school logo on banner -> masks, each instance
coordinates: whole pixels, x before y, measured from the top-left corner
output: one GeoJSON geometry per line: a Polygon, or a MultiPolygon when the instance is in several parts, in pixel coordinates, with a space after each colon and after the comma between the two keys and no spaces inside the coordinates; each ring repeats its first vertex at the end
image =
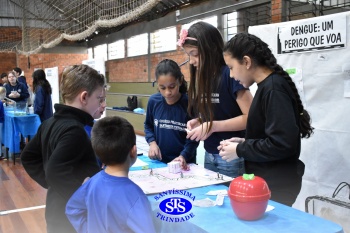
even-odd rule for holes
{"type": "Polygon", "coordinates": [[[170,222],[184,222],[189,220],[195,216],[193,212],[191,211],[193,206],[192,204],[196,197],[191,193],[185,190],[178,190],[174,189],[172,190],[168,190],[158,194],[153,198],[159,202],[158,209],[156,216],[157,218],[163,221],[170,222]]]}

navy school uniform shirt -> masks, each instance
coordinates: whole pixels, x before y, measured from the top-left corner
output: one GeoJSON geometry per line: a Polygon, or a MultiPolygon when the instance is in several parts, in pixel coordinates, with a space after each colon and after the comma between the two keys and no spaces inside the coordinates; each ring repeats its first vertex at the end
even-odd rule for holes
{"type": "Polygon", "coordinates": [[[8,84],[4,86],[6,89],[6,97],[13,100],[17,102],[22,101],[26,101],[28,97],[29,99],[29,94],[27,86],[26,86],[22,83],[18,82],[17,81],[15,86],[13,86],[10,84],[8,84]],[[20,95],[20,97],[18,98],[10,98],[9,96],[11,93],[11,91],[17,91],[20,95]]]}
{"type": "MultiPolygon", "coordinates": [[[[214,110],[214,121],[226,120],[232,118],[242,115],[240,108],[236,101],[237,93],[238,91],[246,89],[233,78],[230,78],[230,72],[228,66],[223,66],[222,71],[221,78],[217,90],[212,93],[212,102],[214,110]]],[[[226,132],[215,132],[207,138],[204,142],[204,147],[207,152],[213,154],[218,154],[219,152],[217,149],[220,143],[220,141],[234,137],[244,137],[245,131],[228,131],[226,132]]]]}
{"type": "Polygon", "coordinates": [[[195,163],[196,156],[196,149],[199,143],[188,139],[186,139],[187,133],[185,129],[187,126],[187,121],[190,119],[187,113],[188,99],[187,94],[183,94],[177,102],[172,105],[168,105],[165,99],[159,92],[151,96],[148,101],[146,119],[144,124],[145,132],[145,140],[149,143],[155,140],[162,154],[162,162],[167,163],[182,154],[188,163],[195,163]]]}

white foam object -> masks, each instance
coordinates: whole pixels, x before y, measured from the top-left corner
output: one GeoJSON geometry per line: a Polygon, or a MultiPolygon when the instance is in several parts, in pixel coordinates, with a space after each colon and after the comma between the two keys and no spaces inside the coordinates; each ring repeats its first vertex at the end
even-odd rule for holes
{"type": "Polygon", "coordinates": [[[167,164],[169,173],[179,173],[181,171],[180,162],[174,161],[172,162],[170,162],[167,164]]]}

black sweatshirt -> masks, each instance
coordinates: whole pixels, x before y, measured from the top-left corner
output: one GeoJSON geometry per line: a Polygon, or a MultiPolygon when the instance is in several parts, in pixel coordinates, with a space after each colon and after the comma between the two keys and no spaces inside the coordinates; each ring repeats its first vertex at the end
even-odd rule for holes
{"type": "MultiPolygon", "coordinates": [[[[287,196],[293,193],[289,198],[292,204],[300,190],[299,188],[304,169],[304,165],[299,159],[301,143],[299,128],[299,118],[300,114],[296,108],[296,101],[293,93],[286,79],[276,74],[272,74],[258,84],[258,88],[249,111],[246,132],[246,141],[237,145],[237,155],[245,159],[246,173],[252,173],[265,179],[270,187],[273,196],[282,190],[285,193],[280,196],[287,196]]],[[[276,201],[283,202],[279,197],[275,197],[276,201]]],[[[284,203],[289,205],[291,203],[284,203]]]]}
{"type": "Polygon", "coordinates": [[[72,194],[79,188],[86,177],[91,177],[100,170],[89,138],[84,129],[84,125],[91,125],[93,121],[91,115],[79,109],[65,105],[55,104],[55,111],[54,116],[43,122],[37,133],[24,149],[21,155],[22,164],[29,175],[38,183],[43,187],[48,189],[46,204],[46,221],[49,232],[75,232],[65,214],[65,206],[72,194]]]}

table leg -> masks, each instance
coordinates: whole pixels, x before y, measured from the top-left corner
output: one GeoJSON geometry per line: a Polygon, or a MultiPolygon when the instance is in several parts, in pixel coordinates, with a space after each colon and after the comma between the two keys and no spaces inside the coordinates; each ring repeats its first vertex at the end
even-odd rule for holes
{"type": "Polygon", "coordinates": [[[4,152],[4,158],[5,156],[8,161],[9,159],[9,152],[7,147],[4,147],[3,154],[4,152]]]}

